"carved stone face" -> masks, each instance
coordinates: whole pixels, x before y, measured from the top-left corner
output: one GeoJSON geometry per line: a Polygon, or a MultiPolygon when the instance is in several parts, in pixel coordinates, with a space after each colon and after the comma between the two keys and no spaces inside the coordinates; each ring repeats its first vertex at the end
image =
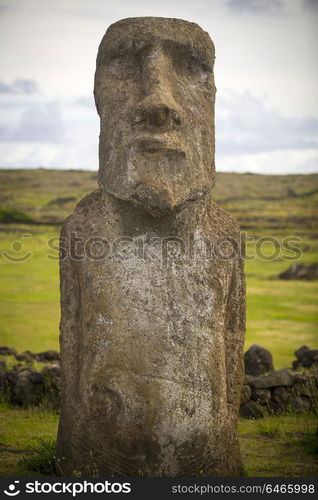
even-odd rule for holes
{"type": "Polygon", "coordinates": [[[133,18],[120,21],[110,26],[100,44],[97,60],[94,95],[101,124],[99,153],[100,157],[99,184],[108,192],[119,198],[141,204],[155,217],[167,211],[195,200],[211,190],[214,182],[214,112],[215,90],[213,75],[214,49],[208,34],[195,24],[176,19],[156,18],[133,18]]]}

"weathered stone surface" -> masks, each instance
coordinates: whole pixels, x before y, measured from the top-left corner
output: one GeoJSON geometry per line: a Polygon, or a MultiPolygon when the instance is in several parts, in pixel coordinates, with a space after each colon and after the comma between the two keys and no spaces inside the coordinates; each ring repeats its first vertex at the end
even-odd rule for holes
{"type": "Polygon", "coordinates": [[[17,353],[15,356],[18,361],[31,361],[35,359],[35,357],[33,353],[27,350],[21,353],[17,353]]]}
{"type": "Polygon", "coordinates": [[[263,389],[280,386],[293,386],[293,377],[291,374],[289,369],[284,369],[279,370],[274,372],[268,375],[254,379],[251,383],[251,386],[256,389],[263,389]]]}
{"type": "Polygon", "coordinates": [[[265,405],[263,404],[267,404],[270,400],[271,398],[271,394],[270,390],[266,389],[253,389],[251,392],[251,399],[256,402],[265,405]]]}
{"type": "Polygon", "coordinates": [[[42,362],[46,362],[59,361],[60,357],[60,355],[58,351],[54,350],[49,350],[47,351],[41,352],[34,355],[37,360],[42,362]]]}
{"type": "Polygon", "coordinates": [[[293,391],[294,395],[299,396],[299,395],[309,397],[310,393],[310,391],[307,385],[308,384],[300,384],[298,383],[293,385],[293,391]]]}
{"type": "Polygon", "coordinates": [[[297,360],[294,360],[292,363],[292,369],[295,370],[299,370],[302,366],[301,362],[297,360]]]}
{"type": "Polygon", "coordinates": [[[302,356],[301,360],[302,366],[307,368],[312,366],[315,362],[318,362],[318,351],[317,349],[315,350],[309,350],[302,356]]]}
{"type": "Polygon", "coordinates": [[[288,403],[289,407],[294,411],[298,413],[304,413],[310,410],[311,406],[310,399],[304,396],[296,396],[292,394],[292,395],[289,396],[288,403]]]}
{"type": "Polygon", "coordinates": [[[291,265],[288,269],[278,275],[280,279],[291,280],[297,280],[301,279],[308,280],[318,280],[318,263],[314,263],[307,266],[301,263],[297,264],[296,263],[291,265]]]}
{"type": "Polygon", "coordinates": [[[244,357],[245,374],[255,376],[261,375],[266,373],[274,371],[273,362],[271,353],[260,345],[254,344],[249,349],[245,354],[244,357]]]}
{"type": "Polygon", "coordinates": [[[253,381],[254,380],[258,377],[256,377],[248,375],[245,374],[244,379],[244,384],[247,385],[251,385],[253,381]]]}
{"type": "Polygon", "coordinates": [[[11,355],[15,356],[17,353],[16,349],[15,349],[8,347],[4,346],[0,346],[0,355],[11,355]]]}
{"type": "Polygon", "coordinates": [[[12,404],[24,406],[37,405],[42,400],[43,396],[43,379],[39,373],[35,373],[28,369],[25,369],[18,372],[17,371],[15,383],[12,390],[10,394],[11,402],[12,404]]]}
{"type": "Polygon", "coordinates": [[[297,359],[297,360],[301,361],[302,357],[310,350],[308,346],[304,345],[297,349],[294,353],[297,359]]]}
{"type": "Polygon", "coordinates": [[[298,373],[294,375],[294,384],[302,384],[302,385],[306,384],[308,376],[304,373],[298,373]]]}
{"type": "Polygon", "coordinates": [[[288,391],[283,387],[275,387],[272,392],[272,397],[274,401],[282,403],[286,403],[288,401],[289,395],[288,391]]]}
{"type": "Polygon", "coordinates": [[[285,413],[287,410],[287,406],[284,402],[279,400],[279,401],[272,399],[271,399],[268,404],[267,409],[270,413],[274,414],[278,414],[285,413]]]}
{"type": "Polygon", "coordinates": [[[120,21],[109,28],[99,47],[95,80],[95,101],[101,120],[99,190],[85,197],[78,205],[73,215],[65,221],[61,234],[61,340],[62,404],[58,438],[59,465],[65,474],[87,474],[135,476],[191,476],[201,474],[213,476],[237,476],[242,472],[237,432],[237,421],[243,374],[243,342],[245,326],[245,292],[239,228],[234,219],[211,201],[211,191],[214,181],[214,109],[215,89],[213,77],[214,48],[209,36],[196,25],[181,20],[158,18],[135,18],[120,21]]]}
{"type": "Polygon", "coordinates": [[[59,379],[61,375],[61,369],[59,364],[55,363],[44,367],[41,372],[43,375],[47,375],[53,379],[59,379]]]}
{"type": "Polygon", "coordinates": [[[241,404],[239,413],[241,417],[245,418],[252,419],[260,418],[264,416],[261,406],[254,401],[250,401],[242,405],[241,404]]]}
{"type": "Polygon", "coordinates": [[[245,404],[246,403],[250,400],[251,396],[251,389],[249,385],[243,385],[241,392],[241,404],[245,404]]]}

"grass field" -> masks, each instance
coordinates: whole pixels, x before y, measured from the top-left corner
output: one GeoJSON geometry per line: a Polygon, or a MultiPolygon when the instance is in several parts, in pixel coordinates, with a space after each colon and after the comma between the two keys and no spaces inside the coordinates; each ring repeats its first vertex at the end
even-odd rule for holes
{"type": "MultiPolygon", "coordinates": [[[[244,475],[251,477],[314,477],[318,475],[318,464],[317,459],[318,443],[314,436],[317,425],[317,415],[306,415],[290,415],[278,417],[268,416],[261,420],[253,421],[240,419],[239,426],[240,443],[243,462],[244,475]]],[[[0,407],[0,429],[6,427],[6,432],[0,431],[0,477],[16,476],[27,477],[46,475],[54,475],[51,471],[54,442],[56,438],[58,419],[58,413],[54,413],[41,409],[14,409],[3,403],[0,407]]]]}
{"type": "MultiPolygon", "coordinates": [[[[304,343],[313,348],[318,348],[317,324],[318,316],[317,304],[318,281],[281,281],[277,275],[295,262],[318,262],[318,232],[317,227],[318,175],[294,176],[269,176],[242,174],[218,174],[214,197],[222,207],[237,217],[247,237],[247,259],[245,264],[247,287],[247,330],[245,348],[257,342],[273,353],[275,369],[291,365],[294,350],[304,343]],[[287,238],[293,238],[292,245],[298,249],[286,249],[287,238]]],[[[0,270],[0,345],[7,345],[22,351],[27,349],[37,352],[48,349],[58,349],[59,287],[57,251],[52,249],[52,244],[56,246],[61,222],[73,209],[76,202],[96,187],[96,174],[91,172],[39,170],[0,171],[0,233],[1,247],[0,270]]],[[[316,433],[317,415],[290,415],[266,418],[256,421],[240,420],[240,439],[245,475],[250,476],[312,477],[318,474],[316,433]]],[[[18,475],[27,477],[40,475],[39,471],[32,470],[28,457],[37,459],[40,438],[47,456],[56,437],[58,414],[44,409],[13,409],[2,403],[0,410],[0,453],[1,459],[0,476],[18,475]],[[21,463],[21,458],[24,454],[28,458],[21,463]]]]}
{"type": "MultiPolygon", "coordinates": [[[[277,278],[279,273],[290,266],[292,262],[318,262],[318,234],[317,225],[318,175],[272,176],[245,174],[223,174],[218,174],[214,197],[223,207],[237,217],[247,237],[247,259],[245,267],[247,284],[247,325],[246,348],[255,343],[261,344],[273,353],[276,368],[290,365],[294,350],[304,343],[315,348],[318,342],[317,329],[318,311],[316,306],[318,286],[317,282],[299,281],[286,282],[277,278]],[[289,244],[297,247],[298,251],[285,250],[286,238],[298,238],[289,244]],[[269,258],[276,251],[275,258],[269,258]],[[278,242],[274,247],[273,238],[278,242]]],[[[29,349],[35,351],[58,347],[59,298],[58,261],[47,258],[48,254],[56,258],[58,252],[48,249],[48,239],[55,238],[52,244],[56,245],[61,221],[72,211],[76,202],[85,194],[96,188],[96,172],[40,170],[0,170],[1,195],[0,202],[3,216],[15,210],[31,218],[34,223],[0,223],[0,234],[2,254],[0,261],[0,345],[8,345],[21,350],[29,349]],[[28,253],[32,251],[32,256],[24,262],[11,262],[28,253]]]]}

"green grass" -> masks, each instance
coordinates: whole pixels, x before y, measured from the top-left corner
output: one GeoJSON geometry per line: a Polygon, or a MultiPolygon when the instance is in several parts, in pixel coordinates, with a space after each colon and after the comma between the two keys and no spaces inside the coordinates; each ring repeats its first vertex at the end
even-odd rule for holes
{"type": "Polygon", "coordinates": [[[13,209],[9,209],[0,207],[0,222],[6,223],[23,222],[21,223],[28,222],[32,222],[33,219],[30,216],[19,210],[13,209]]]}
{"type": "MultiPolygon", "coordinates": [[[[251,174],[217,173],[213,197],[218,202],[227,210],[236,215],[243,226],[252,227],[295,227],[295,218],[304,218],[307,227],[313,227],[317,220],[316,211],[318,196],[318,174],[304,175],[265,175],[251,174]],[[259,219],[262,221],[260,226],[259,219]]],[[[0,205],[9,210],[19,210],[31,216],[37,222],[60,223],[73,209],[76,202],[89,192],[94,191],[97,187],[97,173],[89,171],[64,170],[46,170],[42,169],[28,170],[14,170],[0,169],[0,176],[1,191],[0,196],[0,205]],[[57,204],[51,202],[59,198],[76,198],[65,203],[57,204]]]]}
{"type": "MultiPolygon", "coordinates": [[[[310,414],[298,415],[292,413],[282,416],[266,416],[262,419],[256,420],[249,420],[239,419],[239,434],[244,471],[245,475],[252,477],[258,476],[269,477],[314,477],[318,475],[317,446],[317,439],[315,435],[317,427],[317,415],[310,414]]],[[[54,475],[54,458],[58,419],[58,414],[40,408],[22,409],[13,408],[5,404],[0,404],[0,452],[1,456],[0,477],[16,476],[21,477],[29,477],[45,475],[54,475]]]]}
{"type": "MultiPolygon", "coordinates": [[[[277,279],[278,274],[289,267],[293,261],[309,263],[318,262],[318,233],[314,226],[316,219],[318,175],[274,176],[243,174],[217,174],[217,182],[213,197],[225,208],[236,216],[250,238],[247,242],[248,259],[245,266],[247,285],[247,320],[246,348],[257,342],[273,352],[275,368],[289,366],[293,358],[293,352],[303,343],[313,348],[317,347],[317,329],[318,311],[316,306],[318,287],[317,282],[292,281],[288,282],[277,279]],[[275,238],[280,246],[290,236],[299,238],[292,245],[299,247],[298,255],[279,246],[275,260],[268,260],[268,256],[273,252],[273,243],[265,242],[262,247],[262,258],[255,251],[255,241],[260,238],[275,238]]],[[[48,252],[56,257],[58,252],[47,249],[48,239],[54,237],[56,246],[60,225],[11,224],[0,225],[1,250],[18,260],[21,255],[32,251],[32,256],[25,262],[14,262],[2,255],[0,259],[0,344],[14,347],[19,350],[41,351],[47,349],[58,349],[59,293],[58,262],[47,258],[48,252]],[[31,235],[28,239],[22,235],[31,235]],[[23,250],[19,249],[22,242],[23,250]]],[[[58,198],[74,198],[78,200],[86,193],[96,188],[96,173],[75,171],[50,171],[40,170],[0,171],[2,190],[0,201],[5,210],[20,210],[38,222],[61,222],[73,209],[76,201],[72,200],[62,203],[51,203],[58,198]]]]}
{"type": "Polygon", "coordinates": [[[8,370],[12,370],[14,366],[19,365],[23,365],[31,367],[35,370],[40,372],[46,365],[47,367],[47,363],[34,360],[27,362],[21,362],[17,361],[15,357],[10,355],[11,356],[5,355],[0,355],[0,361],[1,361],[5,362],[7,369],[8,370]]]}
{"type": "Polygon", "coordinates": [[[291,413],[283,416],[269,416],[256,420],[248,420],[240,419],[239,428],[240,442],[245,474],[251,477],[316,477],[318,473],[318,462],[317,457],[318,447],[316,431],[318,422],[317,415],[313,414],[296,415],[291,413]]]}
{"type": "Polygon", "coordinates": [[[18,466],[18,463],[24,455],[29,456],[38,449],[39,443],[39,439],[51,441],[56,439],[57,426],[59,417],[58,414],[43,408],[20,409],[11,407],[1,402],[0,407],[0,452],[1,456],[0,477],[5,477],[15,475],[23,477],[37,476],[39,473],[27,467],[26,464],[18,466]]]}
{"type": "MultiPolygon", "coordinates": [[[[16,226],[12,225],[1,232],[2,249],[15,255],[11,248],[14,241],[23,241],[23,252],[34,253],[26,262],[13,262],[3,257],[0,260],[0,344],[14,347],[19,350],[30,350],[36,352],[48,349],[58,349],[58,327],[60,311],[59,300],[59,287],[58,262],[47,258],[48,253],[56,257],[58,253],[48,249],[47,242],[49,238],[58,236],[57,229],[47,226],[16,226]],[[22,239],[21,234],[31,234],[31,238],[22,239]]],[[[279,273],[291,265],[290,261],[278,260],[273,262],[258,260],[247,261],[245,266],[247,282],[247,323],[246,348],[255,343],[259,343],[271,351],[274,357],[275,368],[279,368],[290,365],[293,358],[293,353],[301,344],[306,344],[313,348],[317,346],[317,330],[318,310],[316,306],[318,287],[318,282],[294,281],[288,282],[277,279],[279,273]]],[[[318,253],[315,247],[309,247],[300,260],[306,262],[318,261],[318,253]]],[[[303,245],[308,246],[308,234],[303,240],[303,245]]],[[[253,246],[249,243],[249,254],[253,255],[253,246]]]]}
{"type": "Polygon", "coordinates": [[[36,352],[58,347],[59,297],[59,288],[58,265],[57,261],[47,259],[48,250],[47,245],[48,238],[56,234],[55,230],[45,227],[29,227],[14,228],[9,231],[1,232],[2,248],[13,256],[17,255],[11,250],[12,242],[17,241],[23,242],[24,248],[18,255],[25,255],[29,252],[34,253],[26,262],[13,262],[3,257],[0,260],[0,273],[1,277],[0,296],[0,344],[11,346],[19,350],[29,350],[36,352]],[[21,234],[31,234],[31,237],[22,239],[21,234]]]}
{"type": "Polygon", "coordinates": [[[56,455],[56,441],[54,438],[46,439],[42,438],[38,438],[37,444],[31,451],[31,455],[25,455],[21,458],[17,464],[18,468],[22,471],[33,471],[45,476],[51,476],[56,475],[56,463],[55,459],[56,455]]]}

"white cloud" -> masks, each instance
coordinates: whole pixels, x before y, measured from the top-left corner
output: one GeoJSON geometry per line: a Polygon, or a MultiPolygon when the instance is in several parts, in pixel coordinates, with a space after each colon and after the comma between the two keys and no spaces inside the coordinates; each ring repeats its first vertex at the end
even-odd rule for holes
{"type": "Polygon", "coordinates": [[[237,12],[246,12],[254,14],[276,14],[282,10],[284,5],[282,0],[227,0],[226,5],[228,8],[233,9],[237,12]]]}
{"type": "Polygon", "coordinates": [[[95,104],[93,95],[85,95],[81,96],[74,101],[74,104],[80,106],[91,108],[93,108],[95,111],[95,104]]]}
{"type": "Polygon", "coordinates": [[[232,155],[220,157],[217,155],[216,163],[217,171],[236,172],[249,172],[265,174],[305,174],[318,172],[318,150],[309,150],[303,151],[290,149],[290,150],[278,151],[254,154],[232,155]]]}
{"type": "Polygon", "coordinates": [[[45,104],[30,104],[22,114],[20,125],[9,135],[9,140],[17,142],[45,142],[49,143],[62,142],[64,138],[64,129],[60,107],[58,103],[54,102],[49,102],[45,104]]]}
{"type": "Polygon", "coordinates": [[[318,41],[316,0],[199,0],[195,1],[183,0],[150,2],[146,0],[115,0],[108,2],[101,0],[65,0],[59,3],[48,0],[34,0],[30,2],[18,0],[0,1],[1,64],[0,99],[0,166],[39,166],[70,168],[96,168],[98,163],[97,147],[99,123],[92,95],[96,54],[99,42],[109,24],[121,18],[147,15],[169,17],[180,17],[197,23],[209,32],[216,45],[215,77],[218,90],[216,115],[217,123],[217,164],[219,169],[275,171],[278,167],[286,172],[317,169],[317,119],[318,115],[316,47],[318,41]],[[233,89],[226,92],[221,89],[233,89]]]}
{"type": "Polygon", "coordinates": [[[18,78],[9,84],[4,82],[0,79],[0,94],[31,94],[38,93],[39,89],[38,85],[36,81],[32,79],[20,79],[18,78]]]}
{"type": "MultiPolygon", "coordinates": [[[[267,173],[310,172],[318,170],[318,120],[313,117],[285,117],[276,110],[269,107],[265,99],[250,92],[238,93],[229,90],[217,93],[216,120],[216,163],[219,171],[246,171],[267,173]]],[[[3,137],[0,146],[1,167],[32,167],[40,165],[49,168],[77,168],[98,169],[98,148],[99,122],[92,95],[83,95],[75,99],[56,102],[34,101],[20,101],[20,108],[15,109],[16,115],[10,126],[6,127],[0,123],[0,133],[3,137]]]]}
{"type": "MultiPolygon", "coordinates": [[[[46,168],[75,168],[98,169],[98,150],[99,120],[94,105],[94,100],[87,96],[83,96],[75,100],[59,102],[28,101],[20,102],[17,108],[13,102],[14,115],[9,126],[5,126],[0,123],[0,149],[1,167],[14,168],[32,168],[38,166],[42,166],[46,168]]],[[[1,113],[1,100],[0,102],[0,115],[1,113]]]]}
{"type": "Polygon", "coordinates": [[[318,148],[318,119],[312,116],[302,117],[284,117],[277,111],[266,106],[266,102],[261,97],[255,96],[250,92],[239,94],[231,91],[221,93],[217,98],[216,116],[217,148],[219,156],[238,154],[243,154],[284,150],[302,150],[318,148]]]}
{"type": "Polygon", "coordinates": [[[303,4],[304,6],[304,8],[311,9],[318,9],[318,0],[304,0],[303,4]]]}
{"type": "Polygon", "coordinates": [[[217,99],[216,116],[216,163],[218,171],[228,171],[276,174],[299,173],[310,173],[318,171],[318,120],[313,117],[284,117],[277,111],[267,106],[263,97],[253,95],[250,91],[239,94],[232,91],[220,93],[217,99]]]}

